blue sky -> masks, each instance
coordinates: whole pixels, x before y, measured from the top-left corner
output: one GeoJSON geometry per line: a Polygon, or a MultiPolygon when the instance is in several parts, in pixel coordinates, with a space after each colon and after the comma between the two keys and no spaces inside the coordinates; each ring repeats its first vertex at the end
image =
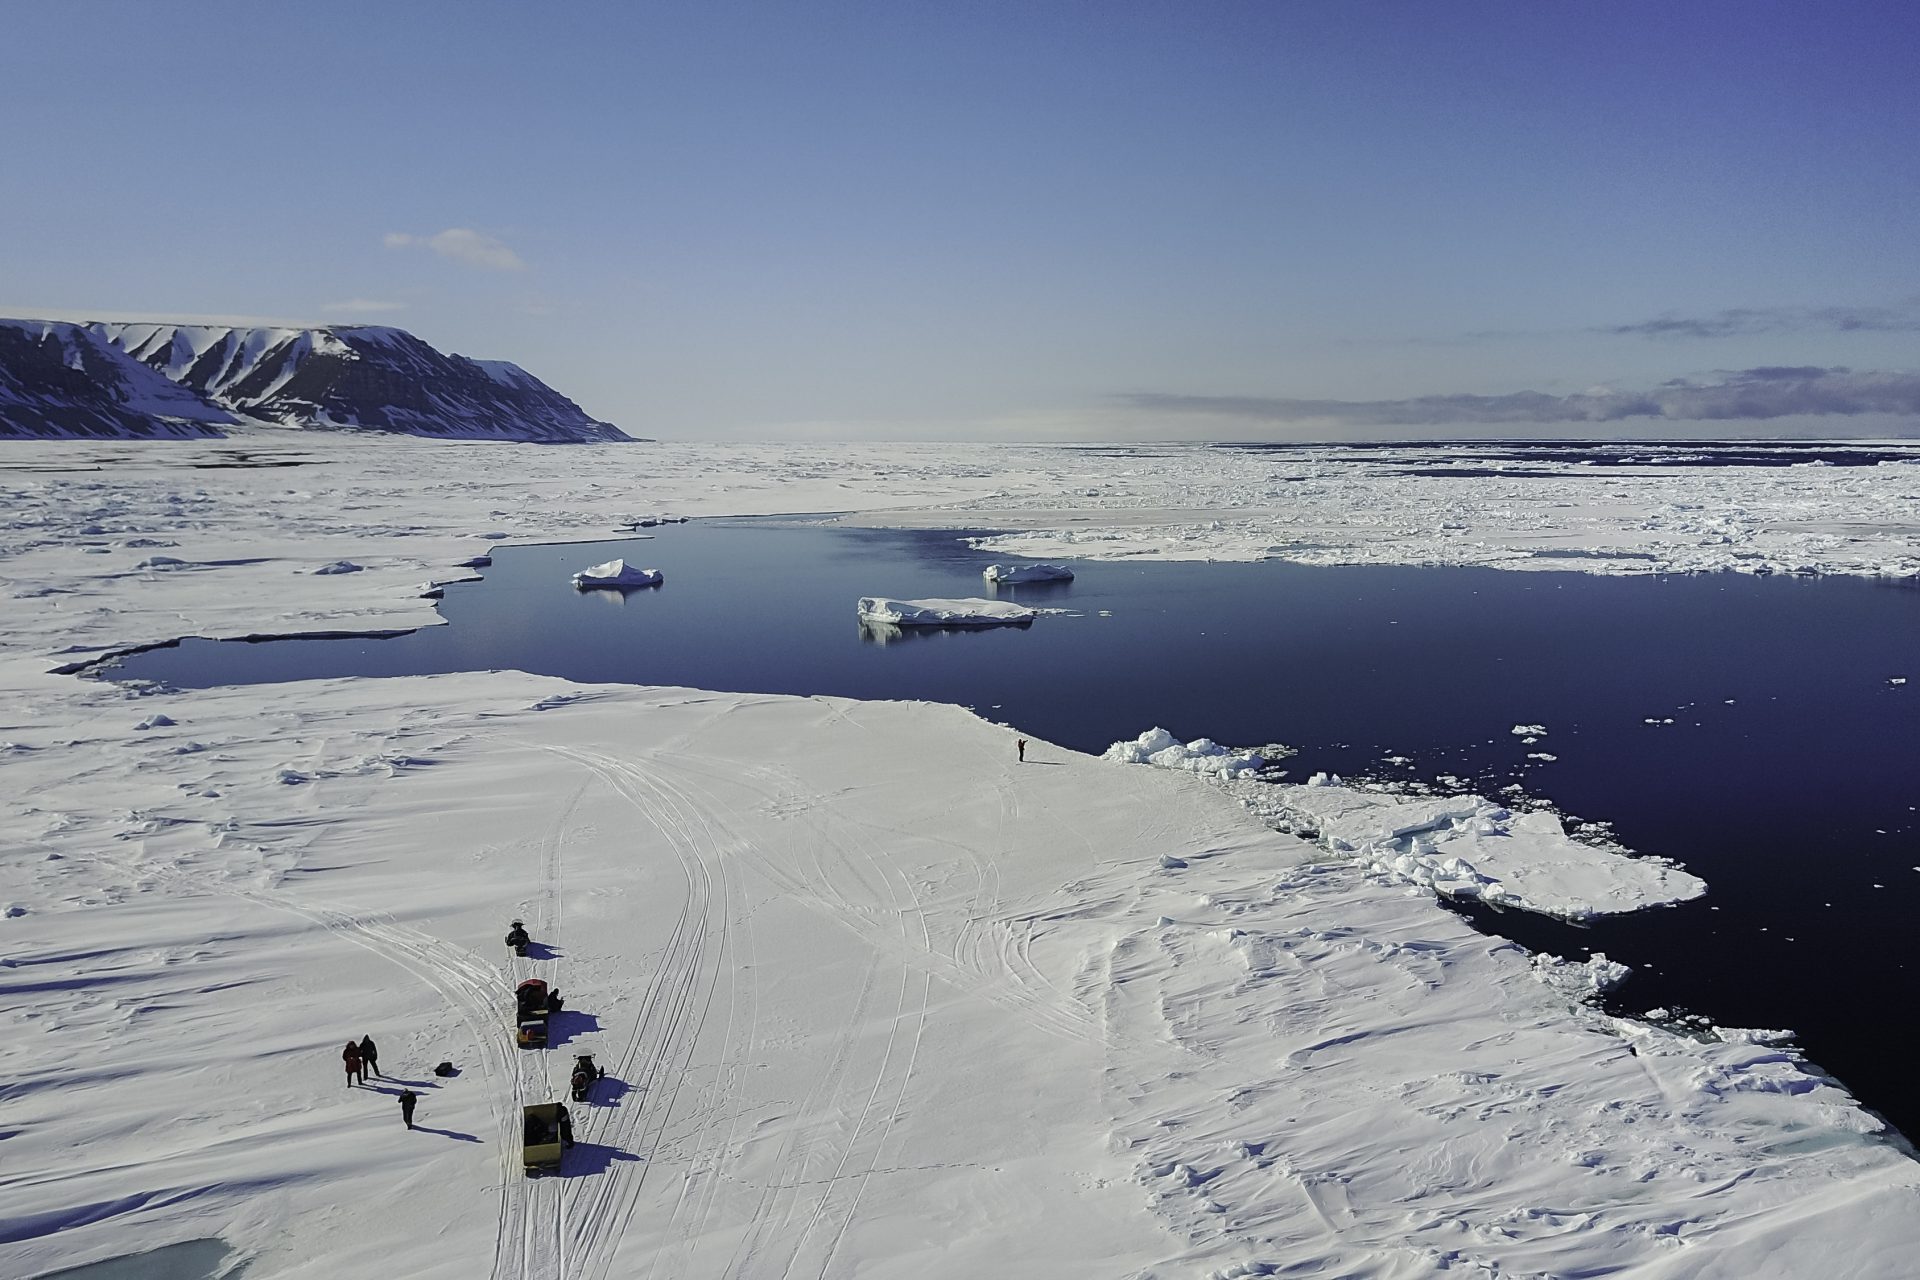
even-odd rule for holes
{"type": "Polygon", "coordinates": [[[1920,373],[1920,6],[1902,2],[1472,3],[1265,3],[443,4],[80,4],[13,7],[0,53],[7,199],[0,201],[0,314],[220,316],[399,324],[447,350],[519,362],[602,416],[640,434],[1062,437],[1406,434],[1421,423],[1522,434],[1520,391],[1558,398],[1546,411],[1610,434],[1683,430],[1673,419],[1608,408],[1668,382],[1772,388],[1784,379],[1726,372],[1801,367],[1844,412],[1716,418],[1714,430],[1920,431],[1899,377],[1920,373]]]}

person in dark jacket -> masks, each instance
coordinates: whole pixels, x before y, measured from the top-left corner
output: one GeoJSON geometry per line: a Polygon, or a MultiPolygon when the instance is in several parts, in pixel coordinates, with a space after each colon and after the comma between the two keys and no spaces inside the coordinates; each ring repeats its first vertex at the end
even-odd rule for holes
{"type": "Polygon", "coordinates": [[[1025,753],[1027,745],[1027,740],[1023,738],[1019,738],[1016,743],[1018,760],[1024,762],[1025,753]]]}
{"type": "Polygon", "coordinates": [[[377,1064],[377,1047],[370,1036],[363,1036],[358,1046],[364,1069],[362,1078],[369,1073],[375,1075],[381,1074],[377,1064]]]}
{"type": "Polygon", "coordinates": [[[419,1096],[412,1089],[403,1089],[399,1096],[399,1103],[405,1127],[410,1130],[414,1128],[413,1118],[419,1096]]]}
{"type": "Polygon", "coordinates": [[[364,1068],[359,1047],[354,1041],[348,1041],[343,1050],[342,1056],[348,1087],[352,1087],[356,1083],[364,1083],[364,1068]]]}

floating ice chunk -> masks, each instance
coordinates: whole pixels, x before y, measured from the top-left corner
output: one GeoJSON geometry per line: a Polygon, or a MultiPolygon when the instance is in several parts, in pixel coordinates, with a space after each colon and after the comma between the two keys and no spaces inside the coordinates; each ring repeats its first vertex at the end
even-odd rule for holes
{"type": "Polygon", "coordinates": [[[572,577],[575,587],[585,589],[604,587],[642,587],[659,585],[663,580],[663,575],[659,569],[630,567],[623,559],[614,559],[577,572],[572,577]]]}
{"type": "Polygon", "coordinates": [[[860,621],[894,626],[971,627],[1027,623],[1037,616],[1037,610],[1010,602],[981,599],[935,599],[899,600],[882,597],[867,597],[859,599],[857,613],[860,621]]]}
{"type": "Polygon", "coordinates": [[[1534,724],[1515,724],[1511,730],[1512,735],[1526,737],[1537,737],[1546,735],[1548,731],[1544,725],[1534,724]]]}
{"type": "Polygon", "coordinates": [[[1611,960],[1602,952],[1595,951],[1585,962],[1572,962],[1550,954],[1539,954],[1532,957],[1533,974],[1537,980],[1577,1000],[1591,1000],[1617,986],[1632,973],[1628,966],[1611,960]]]}
{"type": "Polygon", "coordinates": [[[1532,752],[1527,755],[1528,759],[1536,760],[1546,762],[1551,762],[1559,759],[1555,754],[1543,752],[1532,752]]]}
{"type": "Polygon", "coordinates": [[[1043,563],[1022,565],[990,565],[983,572],[983,577],[990,582],[1008,584],[1054,581],[1071,581],[1075,576],[1073,570],[1060,565],[1043,563]]]}
{"type": "Polygon", "coordinates": [[[1906,676],[1890,677],[1888,683],[1895,686],[1905,685],[1908,681],[1906,676]]]}
{"type": "Polygon", "coordinates": [[[338,560],[322,566],[311,571],[316,575],[334,575],[356,573],[363,570],[363,566],[347,560],[338,560]]]}
{"type": "Polygon", "coordinates": [[[1103,759],[1120,763],[1146,764],[1216,776],[1227,779],[1253,775],[1266,766],[1263,756],[1250,752],[1233,752],[1204,737],[1183,745],[1163,728],[1155,727],[1134,740],[1115,743],[1103,753],[1103,759]]]}

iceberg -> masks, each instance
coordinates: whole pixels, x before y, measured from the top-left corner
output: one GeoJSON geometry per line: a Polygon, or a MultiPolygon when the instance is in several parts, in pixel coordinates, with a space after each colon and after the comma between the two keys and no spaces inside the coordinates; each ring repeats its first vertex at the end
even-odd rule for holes
{"type": "Polygon", "coordinates": [[[1064,566],[1046,563],[1021,565],[990,565],[983,572],[983,576],[987,581],[998,584],[1011,584],[1062,581],[1071,581],[1075,576],[1072,570],[1064,566]]]}
{"type": "Polygon", "coordinates": [[[882,597],[864,597],[858,602],[857,613],[862,622],[896,626],[979,627],[1030,623],[1038,614],[1037,610],[1008,602],[979,599],[937,599],[899,600],[882,597]]]}
{"type": "Polygon", "coordinates": [[[574,574],[573,581],[576,588],[585,589],[607,587],[615,588],[656,586],[662,583],[663,575],[660,570],[653,568],[637,568],[629,565],[621,558],[588,567],[574,574]]]}

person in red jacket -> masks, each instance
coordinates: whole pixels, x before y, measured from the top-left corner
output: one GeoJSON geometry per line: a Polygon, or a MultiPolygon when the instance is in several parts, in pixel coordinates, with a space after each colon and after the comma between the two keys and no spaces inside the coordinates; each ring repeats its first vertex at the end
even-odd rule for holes
{"type": "Polygon", "coordinates": [[[356,1083],[364,1083],[364,1068],[360,1048],[356,1042],[348,1041],[343,1050],[342,1056],[348,1087],[352,1087],[356,1083]]]}

